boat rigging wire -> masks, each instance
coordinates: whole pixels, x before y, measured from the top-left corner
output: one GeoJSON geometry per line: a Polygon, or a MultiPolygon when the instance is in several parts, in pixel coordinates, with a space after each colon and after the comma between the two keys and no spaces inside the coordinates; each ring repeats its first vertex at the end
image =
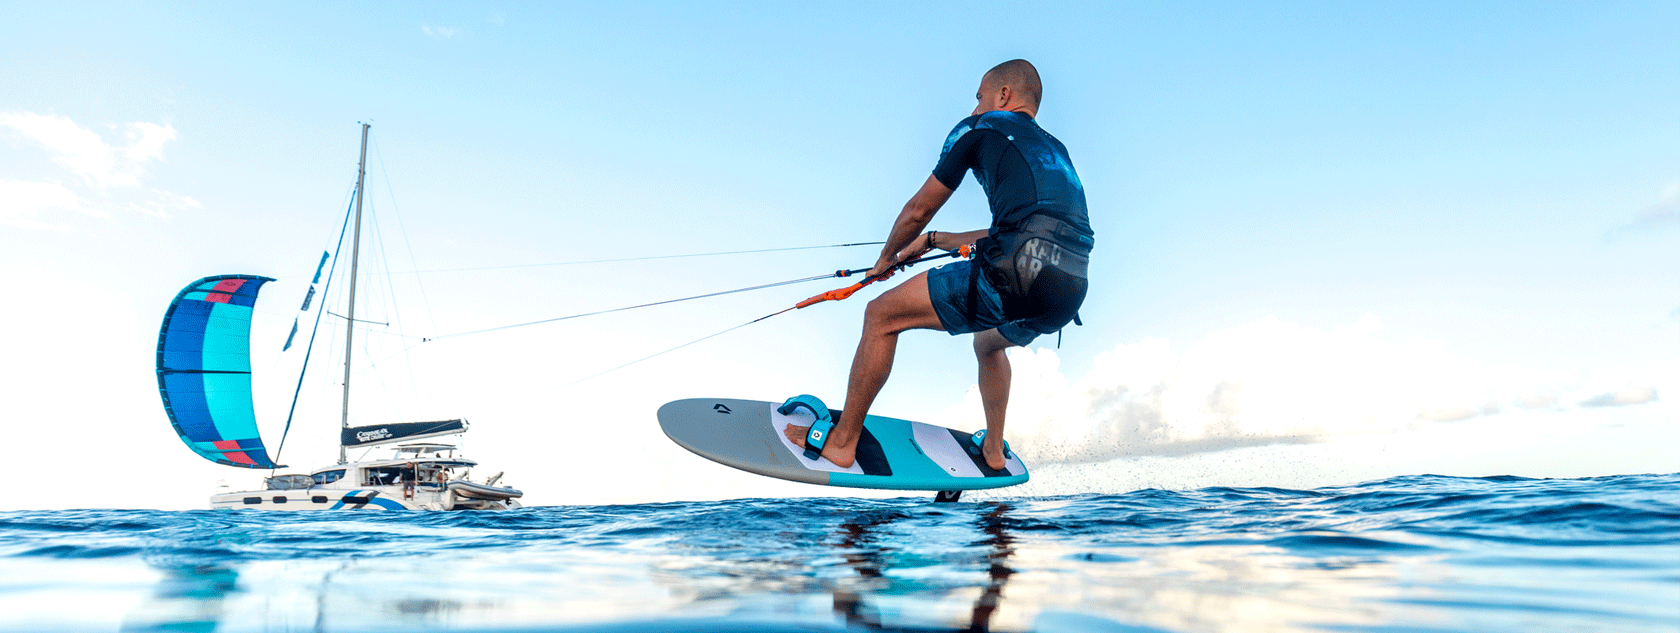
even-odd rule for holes
{"type": "Polygon", "coordinates": [[[338,259],[337,254],[342,247],[349,226],[350,214],[356,199],[362,193],[358,187],[351,196],[348,204],[338,240],[333,250],[332,264],[322,290],[322,297],[304,356],[303,365],[288,413],[286,423],[279,443],[276,448],[275,462],[279,460],[292,424],[316,338],[323,313],[327,312],[326,294],[331,286],[338,259]]]}
{"type": "MultiPolygon", "coordinates": [[[[418,268],[413,248],[406,229],[380,148],[377,136],[370,135],[376,159],[385,182],[393,216],[407,254],[411,268],[418,268]]],[[[380,264],[387,267],[384,275],[387,291],[395,298],[394,276],[389,273],[390,256],[384,245],[384,232],[379,228],[379,215],[376,208],[373,219],[376,229],[375,240],[381,254],[380,264]]],[[[409,385],[415,390],[412,395],[417,414],[423,415],[425,410],[423,398],[418,388],[419,382],[415,379],[412,359],[405,357],[405,367],[409,374],[409,385]]],[[[437,331],[436,320],[426,291],[423,277],[415,275],[414,282],[419,291],[422,303],[432,331],[437,331]]],[[[402,335],[405,321],[401,316],[400,304],[392,302],[389,307],[397,323],[398,334],[402,335]]],[[[394,401],[394,396],[387,387],[387,396],[394,401]]]]}
{"type": "MultiPolygon", "coordinates": [[[[403,239],[404,245],[412,268],[418,268],[412,244],[406,231],[406,225],[403,221],[383,158],[378,141],[378,136],[372,137],[375,156],[379,164],[396,217],[398,227],[403,239]]],[[[420,292],[422,303],[426,310],[428,318],[434,331],[436,327],[436,321],[422,280],[415,279],[420,292]]],[[[395,273],[386,272],[388,276],[395,273]]]]}

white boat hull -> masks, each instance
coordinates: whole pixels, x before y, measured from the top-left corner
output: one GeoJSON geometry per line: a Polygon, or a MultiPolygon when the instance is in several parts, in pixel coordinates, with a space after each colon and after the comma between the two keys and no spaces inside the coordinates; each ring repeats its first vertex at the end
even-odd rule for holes
{"type": "Polygon", "coordinates": [[[467,480],[463,472],[477,464],[470,460],[454,457],[452,446],[429,444],[399,445],[397,458],[346,463],[318,468],[311,474],[282,474],[264,479],[266,489],[215,494],[210,499],[212,509],[243,509],[281,511],[382,510],[448,511],[453,510],[503,510],[523,507],[515,498],[523,496],[520,490],[492,485],[501,475],[481,484],[467,480]]]}
{"type": "Polygon", "coordinates": [[[522,504],[511,498],[492,499],[470,498],[445,490],[422,488],[405,495],[402,486],[376,486],[355,489],[268,490],[233,492],[213,495],[210,500],[212,509],[243,509],[277,511],[388,510],[446,511],[451,510],[498,510],[519,508],[522,504]]]}

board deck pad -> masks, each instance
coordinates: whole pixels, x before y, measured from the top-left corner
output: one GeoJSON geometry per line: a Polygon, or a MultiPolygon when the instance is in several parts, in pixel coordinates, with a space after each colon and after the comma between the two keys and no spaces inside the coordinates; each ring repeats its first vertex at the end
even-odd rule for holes
{"type": "MultiPolygon", "coordinates": [[[[787,425],[809,426],[814,418],[802,408],[787,416],[775,411],[780,403],[735,399],[701,398],[668,402],[656,414],[665,433],[677,444],[701,456],[735,468],[771,477],[822,485],[878,489],[951,491],[996,488],[1024,483],[1030,478],[1025,465],[1011,453],[1003,470],[991,470],[977,453],[967,450],[973,433],[883,416],[867,415],[855,465],[844,469],[823,458],[811,459],[782,432],[787,425]]],[[[831,414],[837,421],[842,410],[832,408],[831,414]]]]}

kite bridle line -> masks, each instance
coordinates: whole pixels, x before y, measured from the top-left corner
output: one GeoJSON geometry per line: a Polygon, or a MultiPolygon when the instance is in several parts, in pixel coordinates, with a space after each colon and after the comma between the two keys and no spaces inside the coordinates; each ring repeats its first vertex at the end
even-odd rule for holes
{"type": "MultiPolygon", "coordinates": [[[[670,304],[832,278],[845,278],[868,272],[872,268],[862,268],[849,270],[839,270],[833,273],[739,288],[647,303],[576,314],[490,328],[422,338],[420,342],[427,342],[586,317],[670,304]]],[[[925,262],[952,257],[968,258],[972,256],[972,245],[963,245],[957,249],[936,255],[930,255],[899,263],[884,273],[866,279],[850,286],[834,290],[806,299],[788,310],[803,308],[820,302],[845,299],[863,287],[891,276],[900,270],[925,262]]]]}
{"type": "MultiPolygon", "coordinates": [[[[824,302],[844,300],[865,286],[890,277],[897,272],[917,264],[952,257],[969,258],[973,257],[973,245],[963,245],[957,249],[936,255],[931,255],[901,262],[883,273],[869,277],[850,286],[826,292],[806,299],[793,306],[705,336],[552,388],[529,397],[533,397],[562,389],[657,357],[751,325],[791,311],[824,302]]],[[[868,272],[871,268],[840,270],[832,274],[762,286],[693,297],[697,298],[753,289],[820,279],[847,277],[868,272]]],[[[659,303],[670,303],[687,299],[678,299],[659,303]]]]}

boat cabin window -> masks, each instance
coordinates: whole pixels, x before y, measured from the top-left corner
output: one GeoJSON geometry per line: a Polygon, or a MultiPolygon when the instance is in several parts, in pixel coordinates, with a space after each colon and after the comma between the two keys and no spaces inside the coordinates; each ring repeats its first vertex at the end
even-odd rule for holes
{"type": "Polygon", "coordinates": [[[332,483],[342,479],[345,474],[345,469],[339,469],[315,473],[312,478],[316,485],[323,485],[332,483]]]}
{"type": "Polygon", "coordinates": [[[299,475],[281,475],[273,477],[265,478],[265,482],[267,490],[301,490],[310,488],[317,483],[311,476],[298,474],[299,475]]]}
{"type": "Polygon", "coordinates": [[[364,468],[365,478],[363,485],[398,485],[414,482],[414,468],[391,466],[389,467],[364,468]]]}

